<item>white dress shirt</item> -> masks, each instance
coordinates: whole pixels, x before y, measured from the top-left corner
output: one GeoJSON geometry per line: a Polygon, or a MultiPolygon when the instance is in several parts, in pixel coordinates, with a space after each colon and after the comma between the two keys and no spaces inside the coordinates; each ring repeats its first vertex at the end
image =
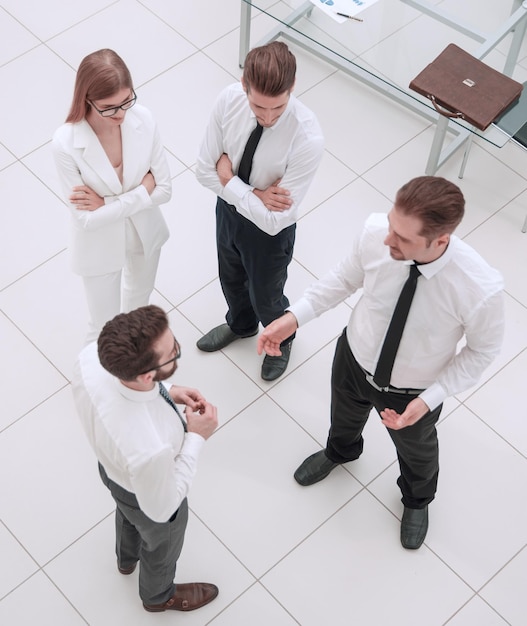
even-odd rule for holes
{"type": "Polygon", "coordinates": [[[285,110],[273,126],[264,129],[254,157],[249,186],[235,175],[224,188],[221,184],[216,169],[216,164],[223,153],[227,154],[232,163],[233,172],[237,172],[246,143],[257,122],[240,82],[225,88],[216,101],[197,160],[196,175],[200,183],[237,208],[238,212],[268,234],[274,235],[297,221],[299,207],[315,174],[323,153],[323,135],[315,115],[291,94],[285,110]],[[280,186],[288,190],[293,203],[289,209],[283,212],[269,211],[257,196],[251,190],[255,188],[264,190],[281,178],[280,186]]]}
{"type": "MultiPolygon", "coordinates": [[[[431,410],[435,408],[447,397],[462,391],[476,383],[484,370],[499,352],[504,333],[503,281],[498,271],[489,266],[479,254],[456,236],[451,236],[448,247],[442,256],[433,262],[419,266],[421,274],[399,347],[391,377],[391,385],[400,388],[424,389],[420,396],[431,410]],[[458,343],[464,338],[465,343],[458,352],[458,343]]],[[[403,285],[408,276],[410,261],[397,261],[391,258],[388,247],[383,243],[389,229],[386,214],[374,214],[367,221],[363,231],[354,243],[350,254],[322,279],[306,290],[302,299],[289,308],[300,326],[341,302],[362,286],[363,292],[351,315],[347,330],[347,339],[357,361],[367,372],[374,373],[387,328],[403,285]]]]}
{"type": "Polygon", "coordinates": [[[75,124],[68,123],[61,126],[54,134],[52,145],[54,157],[65,200],[70,208],[71,230],[69,251],[73,271],[83,276],[101,275],[120,270],[125,265],[126,249],[126,229],[132,228],[136,231],[146,256],[157,250],[167,241],[169,234],[167,226],[159,208],[160,204],[168,202],[172,192],[169,167],[155,122],[149,110],[136,104],[132,109],[128,110],[121,125],[122,145],[122,182],[113,167],[93,129],[85,119],[75,124]],[[69,201],[73,186],[86,185],[104,199],[105,205],[94,211],[78,210],[69,201]],[[141,182],[149,170],[155,178],[156,185],[151,196],[141,182]]]}
{"type": "Polygon", "coordinates": [[[76,364],[72,385],[74,398],[83,427],[95,453],[110,479],[128,491],[136,495],[141,510],[155,522],[166,522],[178,508],[187,495],[196,470],[198,456],[204,442],[203,438],[195,433],[185,433],[180,419],[174,410],[160,394],[158,384],[151,391],[138,391],[125,386],[102,367],[98,358],[96,343],[92,343],[82,351],[76,364]]]}

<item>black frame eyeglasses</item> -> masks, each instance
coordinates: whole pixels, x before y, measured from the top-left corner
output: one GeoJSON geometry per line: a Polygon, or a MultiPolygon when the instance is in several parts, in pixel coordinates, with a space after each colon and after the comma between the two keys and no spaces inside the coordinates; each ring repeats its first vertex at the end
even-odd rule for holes
{"type": "Polygon", "coordinates": [[[178,360],[181,356],[181,347],[174,336],[174,346],[175,356],[163,363],[156,366],[150,367],[149,369],[138,374],[138,376],[146,374],[153,370],[157,370],[162,368],[167,365],[173,363],[178,360]]]}
{"type": "Polygon", "coordinates": [[[120,105],[120,106],[103,109],[98,109],[92,101],[87,99],[87,102],[103,117],[112,117],[117,114],[119,110],[125,111],[129,109],[134,106],[137,100],[137,96],[134,90],[132,90],[133,97],[120,105]]]}

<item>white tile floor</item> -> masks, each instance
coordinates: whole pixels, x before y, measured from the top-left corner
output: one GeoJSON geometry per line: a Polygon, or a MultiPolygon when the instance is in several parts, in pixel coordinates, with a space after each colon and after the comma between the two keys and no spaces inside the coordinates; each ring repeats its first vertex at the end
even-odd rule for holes
{"type": "MultiPolygon", "coordinates": [[[[222,320],[225,307],[216,275],[213,196],[196,182],[191,167],[213,99],[222,87],[238,78],[237,55],[239,1],[93,0],[89,3],[60,0],[0,0],[0,189],[0,338],[2,353],[0,443],[0,623],[4,625],[94,626],[178,623],[197,626],[351,626],[524,626],[527,622],[527,412],[521,391],[527,370],[527,235],[519,232],[527,207],[527,156],[512,144],[500,150],[477,141],[462,185],[469,207],[460,234],[502,271],[506,279],[507,331],[503,351],[478,386],[447,402],[439,427],[442,471],[426,544],[416,553],[401,549],[398,536],[401,511],[394,449],[375,416],[366,427],[367,450],[359,461],[336,470],[325,482],[304,490],[295,483],[291,474],[304,457],[324,445],[328,424],[329,374],[335,339],[348,319],[353,298],[299,332],[287,375],[273,385],[261,381],[254,338],[237,344],[216,355],[202,354],[193,345],[202,332],[222,320]],[[86,328],[86,311],[78,278],[70,274],[65,253],[67,220],[50,156],[50,137],[67,112],[76,67],[84,55],[102,46],[115,48],[130,65],[141,101],[155,111],[169,155],[175,191],[164,211],[173,235],[164,250],[154,300],[167,309],[184,353],[176,380],[199,387],[219,408],[221,426],[204,450],[190,500],[192,513],[177,578],[212,580],[221,587],[216,602],[192,614],[150,615],[143,611],[137,593],[137,574],[124,578],[117,573],[113,551],[112,501],[98,479],[95,462],[77,421],[69,389],[70,374],[86,328]]],[[[434,129],[421,118],[401,109],[299,49],[298,95],[318,113],[327,138],[324,160],[303,207],[287,290],[292,300],[342,256],[364,217],[371,211],[387,211],[397,187],[423,171],[434,129]],[[349,130],[340,120],[351,118],[357,122],[349,130]]],[[[463,0],[463,17],[480,16],[486,29],[495,1],[463,0]]],[[[406,35],[420,33],[423,44],[443,47],[440,32],[412,22],[406,35]]],[[[458,154],[438,172],[457,182],[458,154]]],[[[259,38],[269,26],[267,17],[254,16],[254,31],[259,38]]],[[[366,53],[370,63],[383,62],[382,46],[366,53]]],[[[527,49],[522,50],[520,72],[527,73],[527,49]]],[[[444,0],[443,5],[453,11],[459,3],[444,0]]],[[[503,56],[504,42],[494,54],[503,56]]]]}

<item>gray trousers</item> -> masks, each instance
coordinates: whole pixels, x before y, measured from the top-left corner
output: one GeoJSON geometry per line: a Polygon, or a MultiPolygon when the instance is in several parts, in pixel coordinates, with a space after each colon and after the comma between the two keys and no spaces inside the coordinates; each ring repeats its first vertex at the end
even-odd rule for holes
{"type": "Polygon", "coordinates": [[[103,482],[109,490],[116,503],[115,523],[116,527],[116,550],[118,565],[124,569],[140,561],[139,582],[139,594],[144,604],[150,605],[161,604],[167,601],[175,592],[174,580],[177,560],[181,553],[188,516],[188,506],[186,497],[169,521],[162,523],[155,522],[145,515],[139,507],[136,496],[109,479],[103,467],[99,463],[99,472],[103,482]]]}

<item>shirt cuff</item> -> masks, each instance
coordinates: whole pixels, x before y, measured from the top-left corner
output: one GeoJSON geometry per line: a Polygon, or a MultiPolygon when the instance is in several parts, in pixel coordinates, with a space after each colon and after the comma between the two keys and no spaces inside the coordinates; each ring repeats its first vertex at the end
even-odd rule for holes
{"type": "Polygon", "coordinates": [[[316,315],[309,301],[305,298],[302,298],[296,302],[292,305],[287,308],[295,317],[297,321],[299,327],[304,325],[316,317],[316,315]]]}
{"type": "Polygon", "coordinates": [[[196,459],[198,455],[205,442],[205,440],[202,436],[197,433],[193,432],[186,432],[181,452],[190,454],[196,459]]]}
{"type": "Polygon", "coordinates": [[[245,183],[237,176],[233,176],[224,188],[223,195],[224,200],[230,204],[237,205],[243,198],[248,192],[252,191],[253,187],[245,183]]]}
{"type": "Polygon", "coordinates": [[[433,383],[432,385],[422,392],[419,396],[426,404],[429,408],[431,412],[433,410],[438,406],[447,398],[447,394],[443,388],[439,383],[433,383]]]}

